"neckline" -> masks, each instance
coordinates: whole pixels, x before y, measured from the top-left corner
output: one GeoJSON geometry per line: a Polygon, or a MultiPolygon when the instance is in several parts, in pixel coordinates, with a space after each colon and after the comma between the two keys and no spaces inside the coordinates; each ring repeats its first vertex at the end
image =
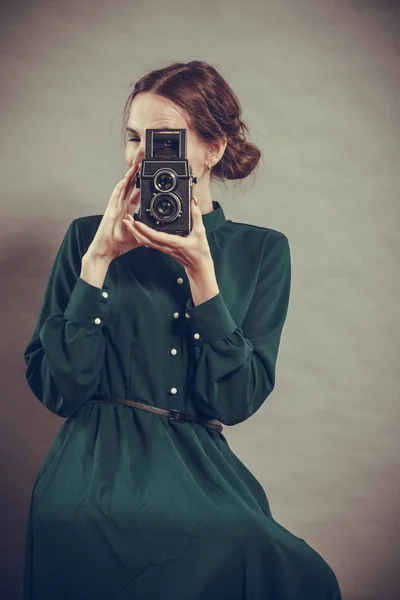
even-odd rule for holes
{"type": "Polygon", "coordinates": [[[201,215],[203,223],[207,233],[214,231],[226,223],[226,218],[223,209],[221,205],[218,201],[212,201],[213,206],[214,210],[207,213],[201,215]]]}

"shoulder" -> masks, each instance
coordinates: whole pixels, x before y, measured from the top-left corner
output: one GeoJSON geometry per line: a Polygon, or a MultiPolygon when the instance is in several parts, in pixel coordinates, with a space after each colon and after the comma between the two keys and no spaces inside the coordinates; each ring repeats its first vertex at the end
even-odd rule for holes
{"type": "Polygon", "coordinates": [[[234,234],[234,237],[239,239],[241,243],[246,244],[247,248],[257,247],[264,252],[268,252],[272,248],[276,246],[282,247],[289,246],[289,241],[286,234],[278,230],[263,226],[227,220],[226,223],[226,228],[230,230],[230,232],[234,234]]]}
{"type": "Polygon", "coordinates": [[[73,220],[79,227],[83,234],[89,232],[96,231],[102,219],[103,215],[100,214],[96,215],[91,215],[78,217],[73,220]]]}
{"type": "Polygon", "coordinates": [[[91,215],[78,217],[74,219],[70,225],[70,228],[75,228],[77,235],[81,238],[83,245],[86,250],[92,241],[95,235],[103,216],[104,215],[98,214],[100,215],[91,215]]]}

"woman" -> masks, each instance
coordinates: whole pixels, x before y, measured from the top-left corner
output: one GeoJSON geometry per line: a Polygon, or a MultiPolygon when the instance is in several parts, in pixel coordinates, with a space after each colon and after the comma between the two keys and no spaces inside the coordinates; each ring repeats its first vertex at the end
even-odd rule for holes
{"type": "Polygon", "coordinates": [[[24,600],[301,600],[341,600],[336,574],[317,552],[274,520],[263,487],[230,449],[221,427],[243,422],[257,411],[274,388],[277,354],[289,303],[291,268],[288,238],[278,230],[226,220],[222,206],[211,198],[210,180],[242,179],[250,174],[259,162],[260,150],[246,140],[239,101],[219,72],[205,62],[175,63],[142,77],[128,98],[124,115],[128,172],[116,186],[104,214],[76,218],[69,227],[57,253],[33,336],[25,351],[27,381],[34,395],[52,412],[65,418],[41,469],[33,490],[26,536],[24,583],[24,600]],[[138,225],[133,217],[141,191],[135,188],[135,176],[145,151],[145,128],[187,128],[187,157],[197,180],[191,206],[192,229],[188,236],[175,235],[138,225]]]}

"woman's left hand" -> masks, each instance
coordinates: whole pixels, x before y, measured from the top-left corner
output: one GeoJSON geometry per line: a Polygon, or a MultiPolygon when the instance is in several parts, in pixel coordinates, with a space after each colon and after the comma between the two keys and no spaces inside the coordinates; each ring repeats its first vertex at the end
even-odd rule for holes
{"type": "Polygon", "coordinates": [[[131,218],[122,220],[128,229],[137,240],[145,245],[150,246],[172,256],[185,268],[188,273],[193,274],[201,270],[204,265],[212,259],[200,208],[196,202],[193,195],[191,202],[191,209],[192,227],[189,235],[183,236],[157,231],[147,226],[143,223],[139,221],[135,221],[131,215],[125,215],[131,218]]]}

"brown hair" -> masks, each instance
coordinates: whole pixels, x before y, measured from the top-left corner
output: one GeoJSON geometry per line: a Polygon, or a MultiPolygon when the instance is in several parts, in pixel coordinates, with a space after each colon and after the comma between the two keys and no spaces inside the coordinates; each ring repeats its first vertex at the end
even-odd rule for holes
{"type": "Polygon", "coordinates": [[[245,139],[248,128],[241,118],[241,105],[235,93],[214,67],[204,61],[192,61],[187,63],[177,62],[150,72],[137,81],[124,106],[122,130],[126,145],[125,131],[132,101],[139,92],[151,92],[167,98],[182,109],[191,128],[205,146],[227,136],[227,145],[223,156],[211,170],[211,177],[220,181],[242,179],[248,176],[257,166],[261,157],[261,149],[245,139]]]}

